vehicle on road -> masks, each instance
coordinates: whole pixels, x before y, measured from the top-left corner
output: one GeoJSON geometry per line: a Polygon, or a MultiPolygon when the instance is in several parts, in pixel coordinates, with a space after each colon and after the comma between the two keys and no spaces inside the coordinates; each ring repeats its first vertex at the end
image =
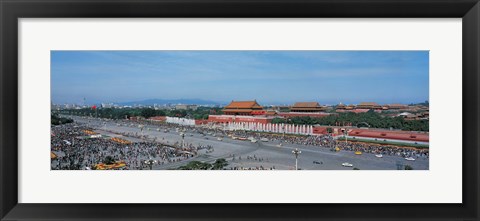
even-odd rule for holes
{"type": "Polygon", "coordinates": [[[261,138],[260,140],[263,142],[268,142],[268,139],[266,138],[261,138]]]}
{"type": "Polygon", "coordinates": [[[383,158],[383,155],[381,154],[376,154],[375,157],[379,158],[383,158]]]}
{"type": "Polygon", "coordinates": [[[218,141],[222,141],[224,139],[220,138],[217,138],[218,141]]]}
{"type": "Polygon", "coordinates": [[[362,152],[361,151],[357,151],[356,150],[355,155],[362,155],[362,152]]]}
{"type": "Polygon", "coordinates": [[[353,164],[347,163],[349,162],[346,162],[342,163],[342,166],[347,167],[353,167],[353,164]]]}
{"type": "Polygon", "coordinates": [[[405,160],[410,161],[414,161],[416,160],[412,157],[407,157],[409,158],[405,158],[405,160]]]}
{"type": "Polygon", "coordinates": [[[323,163],[315,160],[314,162],[313,160],[313,164],[323,164],[323,163]]]}
{"type": "Polygon", "coordinates": [[[257,140],[256,139],[252,139],[251,142],[253,143],[257,143],[257,140]]]}

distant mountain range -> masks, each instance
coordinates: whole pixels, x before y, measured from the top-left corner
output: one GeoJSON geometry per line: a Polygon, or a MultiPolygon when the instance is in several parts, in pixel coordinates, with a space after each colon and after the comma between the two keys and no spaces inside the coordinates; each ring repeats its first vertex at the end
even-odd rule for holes
{"type": "Polygon", "coordinates": [[[117,103],[117,104],[125,106],[144,105],[151,105],[158,104],[156,105],[173,104],[184,104],[205,105],[217,105],[221,104],[221,103],[213,101],[198,99],[149,99],[145,100],[137,101],[121,102],[117,103]]]}

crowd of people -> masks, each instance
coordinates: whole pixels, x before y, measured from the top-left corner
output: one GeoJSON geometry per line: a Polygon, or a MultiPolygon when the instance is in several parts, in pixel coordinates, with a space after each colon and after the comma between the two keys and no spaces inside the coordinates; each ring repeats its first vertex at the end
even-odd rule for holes
{"type": "Polygon", "coordinates": [[[358,151],[365,153],[380,154],[384,155],[399,156],[405,158],[411,157],[429,159],[429,153],[428,149],[420,149],[401,147],[386,145],[373,144],[357,142],[351,142],[337,141],[336,146],[344,150],[357,152],[358,151]]]}
{"type": "MultiPolygon", "coordinates": [[[[279,134],[250,131],[231,131],[209,126],[185,126],[173,124],[144,121],[138,122],[126,120],[108,120],[118,126],[125,126],[139,128],[136,132],[120,132],[107,129],[105,122],[95,120],[90,123],[84,124],[71,123],[52,127],[52,151],[58,156],[55,160],[56,164],[52,163],[52,169],[94,169],[96,165],[103,162],[106,157],[110,156],[119,161],[124,161],[126,165],[125,169],[149,169],[146,161],[152,159],[155,164],[160,165],[177,162],[197,156],[200,150],[205,150],[205,154],[214,152],[213,146],[188,143],[182,141],[170,142],[163,138],[151,137],[144,131],[155,130],[164,132],[173,131],[183,134],[197,134],[214,136],[220,138],[231,137],[255,139],[259,142],[266,141],[281,145],[291,144],[324,148],[328,148],[333,151],[338,150],[395,156],[420,158],[429,159],[429,150],[369,143],[353,142],[335,139],[331,134],[319,135],[301,135],[279,134]],[[94,129],[101,129],[117,135],[139,140],[134,141],[118,138],[90,137],[95,134],[94,129]]],[[[268,158],[254,156],[234,156],[229,159],[235,161],[249,161],[268,162],[268,158]]],[[[233,167],[229,169],[274,169],[276,168],[250,167],[233,167]]]]}
{"type": "Polygon", "coordinates": [[[108,156],[116,161],[120,161],[125,162],[126,167],[121,169],[146,169],[150,167],[145,161],[151,160],[157,164],[162,165],[168,163],[177,162],[188,159],[197,155],[198,151],[204,149],[208,151],[214,151],[212,146],[185,144],[182,146],[179,142],[169,145],[165,145],[159,142],[149,142],[145,141],[139,142],[132,142],[119,138],[97,137],[91,138],[92,134],[84,131],[92,131],[92,129],[84,126],[73,123],[52,127],[51,140],[51,149],[55,154],[55,159],[52,159],[52,169],[61,170],[72,170],[95,169],[96,165],[103,163],[108,156]]]}
{"type": "MultiPolygon", "coordinates": [[[[269,162],[268,159],[268,158],[259,157],[254,154],[255,155],[250,155],[244,156],[243,160],[250,161],[264,162],[263,161],[269,162]]],[[[242,157],[240,156],[239,155],[238,157],[234,155],[234,154],[230,156],[233,162],[234,161],[242,161],[242,157]]]]}
{"type": "MultiPolygon", "coordinates": [[[[220,137],[232,136],[237,137],[245,137],[243,138],[251,137],[257,140],[266,139],[269,141],[286,144],[293,144],[300,145],[315,146],[333,149],[337,147],[344,150],[351,151],[360,151],[366,153],[408,157],[429,158],[429,149],[420,149],[390,145],[375,144],[371,143],[351,142],[345,142],[342,140],[337,140],[330,134],[308,136],[304,135],[277,134],[271,133],[264,133],[260,132],[239,130],[235,131],[222,130],[218,128],[206,126],[202,127],[184,126],[172,124],[168,124],[148,121],[145,121],[141,123],[143,124],[151,126],[159,126],[163,129],[172,130],[177,130],[189,132],[197,132],[201,134],[211,134],[220,137]]],[[[128,121],[122,120],[124,122],[128,121]]]]}
{"type": "Polygon", "coordinates": [[[267,167],[262,166],[264,165],[259,165],[261,166],[249,167],[237,166],[233,167],[229,167],[229,170],[274,170],[276,169],[275,166],[267,167]]]}
{"type": "Polygon", "coordinates": [[[346,142],[342,140],[335,139],[331,134],[309,136],[276,134],[244,131],[235,131],[230,133],[237,137],[252,137],[258,140],[264,138],[270,141],[287,144],[291,144],[311,146],[315,146],[332,149],[333,150],[338,147],[340,150],[344,150],[356,152],[359,151],[364,153],[381,154],[383,155],[400,156],[405,158],[410,157],[422,158],[429,159],[429,149],[419,149],[407,147],[401,147],[397,146],[357,142],[346,142]]]}

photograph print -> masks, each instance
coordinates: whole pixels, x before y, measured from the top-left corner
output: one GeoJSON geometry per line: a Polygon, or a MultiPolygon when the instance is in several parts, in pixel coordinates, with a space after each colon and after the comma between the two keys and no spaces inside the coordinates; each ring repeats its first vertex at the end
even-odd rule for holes
{"type": "Polygon", "coordinates": [[[51,170],[429,170],[429,51],[266,51],[209,51],[197,50],[193,51],[51,51],[51,146],[50,150],[51,170]]]}

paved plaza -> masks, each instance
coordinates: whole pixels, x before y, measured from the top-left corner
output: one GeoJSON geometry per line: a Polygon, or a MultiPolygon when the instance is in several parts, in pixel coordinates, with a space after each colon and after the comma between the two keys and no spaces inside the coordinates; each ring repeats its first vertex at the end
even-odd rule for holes
{"type": "Polygon", "coordinates": [[[409,165],[415,170],[429,170],[429,164],[428,158],[418,158],[414,161],[408,161],[400,156],[396,156],[386,155],[381,158],[377,158],[374,154],[364,153],[361,155],[357,155],[352,151],[343,151],[335,152],[326,147],[295,144],[280,144],[281,141],[270,141],[264,142],[259,140],[255,143],[248,140],[237,140],[227,136],[220,138],[213,135],[215,134],[203,134],[191,128],[183,132],[170,125],[167,131],[165,125],[144,125],[142,130],[138,123],[132,123],[125,121],[116,122],[92,118],[87,118],[68,116],[73,118],[75,122],[87,125],[89,127],[95,128],[95,132],[103,135],[112,136],[117,136],[130,141],[138,142],[142,139],[121,135],[122,134],[142,134],[145,140],[159,142],[165,144],[172,144],[176,142],[182,142],[182,132],[184,136],[184,142],[195,145],[209,146],[213,146],[213,151],[202,150],[195,156],[191,158],[177,162],[161,165],[154,165],[153,169],[160,170],[171,169],[175,169],[186,164],[191,161],[199,161],[211,163],[218,159],[222,158],[227,160],[228,164],[225,169],[236,168],[273,168],[277,170],[291,170],[295,169],[295,155],[291,153],[296,148],[302,152],[298,158],[298,168],[304,170],[351,170],[355,168],[362,170],[396,170],[398,166],[409,165]],[[345,167],[341,165],[346,162],[353,165],[352,167],[345,167]]]}

